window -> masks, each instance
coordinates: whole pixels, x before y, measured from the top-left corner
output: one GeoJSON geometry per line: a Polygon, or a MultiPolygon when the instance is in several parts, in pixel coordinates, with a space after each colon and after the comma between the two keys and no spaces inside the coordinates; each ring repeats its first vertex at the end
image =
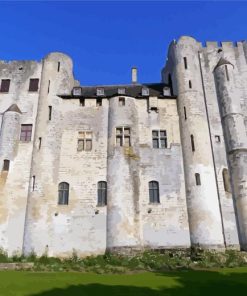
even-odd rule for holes
{"type": "Polygon", "coordinates": [[[88,131],[89,132],[79,132],[78,137],[77,147],[77,151],[91,151],[92,149],[92,132],[88,131]]]}
{"type": "Polygon", "coordinates": [[[117,127],[116,130],[116,146],[125,146],[129,147],[131,146],[130,135],[130,128],[128,127],[117,127]]]}
{"type": "Polygon", "coordinates": [[[85,105],[85,100],[86,99],[82,98],[80,100],[80,106],[84,107],[85,105]]]}
{"type": "Polygon", "coordinates": [[[191,146],[193,153],[195,150],[194,137],[193,135],[189,136],[191,137],[191,146]]]}
{"type": "Polygon", "coordinates": [[[42,143],[42,139],[43,138],[39,137],[39,141],[38,148],[40,151],[42,143]]]}
{"type": "Polygon", "coordinates": [[[201,174],[197,173],[195,175],[196,184],[197,186],[201,185],[201,182],[200,175],[201,174]]]}
{"type": "Polygon", "coordinates": [[[48,88],[47,92],[49,93],[50,89],[50,79],[48,82],[48,88]]]}
{"type": "Polygon", "coordinates": [[[187,116],[186,107],[184,105],[184,119],[187,120],[187,116]]]}
{"type": "Polygon", "coordinates": [[[5,159],[3,162],[3,166],[2,171],[9,171],[10,161],[10,160],[5,159]]]}
{"type": "Polygon", "coordinates": [[[98,202],[97,205],[99,206],[103,206],[107,205],[107,182],[103,181],[99,181],[101,182],[98,182],[97,191],[98,198],[98,202]]]}
{"type": "Polygon", "coordinates": [[[159,183],[156,181],[150,181],[149,184],[149,202],[152,203],[160,203],[159,194],[159,183]]]}
{"type": "Polygon", "coordinates": [[[82,88],[80,87],[74,87],[72,91],[73,96],[82,96],[82,88]]]}
{"type": "Polygon", "coordinates": [[[227,65],[225,65],[225,69],[227,81],[229,81],[229,75],[227,65]]]}
{"type": "Polygon", "coordinates": [[[30,92],[34,92],[38,91],[39,79],[30,79],[29,86],[29,90],[30,92]]]}
{"type": "Polygon", "coordinates": [[[61,71],[60,70],[60,62],[58,62],[57,68],[57,72],[61,71]]]}
{"type": "Polygon", "coordinates": [[[153,130],[152,133],[152,140],[153,148],[167,148],[167,137],[166,130],[153,130]]]}
{"type": "Polygon", "coordinates": [[[119,97],[119,106],[125,106],[125,98],[123,97],[119,97]]]}
{"type": "Polygon", "coordinates": [[[104,89],[102,88],[97,88],[96,92],[97,96],[104,96],[104,89]]]}
{"type": "Polygon", "coordinates": [[[69,197],[69,184],[65,182],[61,182],[60,184],[59,182],[58,189],[58,204],[61,205],[68,205],[69,197]]]}
{"type": "Polygon", "coordinates": [[[102,106],[102,99],[101,98],[97,98],[96,101],[96,105],[97,107],[102,106]]]}
{"type": "Polygon", "coordinates": [[[118,94],[123,95],[125,94],[125,88],[118,88],[118,94]]]}
{"type": "Polygon", "coordinates": [[[49,120],[51,120],[52,114],[52,106],[49,106],[49,120]]]}
{"type": "Polygon", "coordinates": [[[192,87],[192,83],[190,79],[189,81],[189,87],[191,90],[192,87]]]}
{"type": "Polygon", "coordinates": [[[21,126],[21,131],[20,140],[24,142],[28,142],[31,141],[32,133],[32,124],[24,124],[22,125],[21,126]]]}
{"type": "Polygon", "coordinates": [[[219,135],[215,135],[215,140],[218,144],[219,142],[220,144],[221,140],[219,135]]]}
{"type": "Polygon", "coordinates": [[[10,83],[10,79],[2,79],[1,83],[0,92],[9,92],[10,83]]]}
{"type": "Polygon", "coordinates": [[[225,191],[230,193],[231,192],[231,188],[229,174],[227,169],[223,169],[222,173],[224,185],[224,189],[225,191]]]}
{"type": "Polygon", "coordinates": [[[142,96],[149,96],[149,89],[147,87],[143,87],[142,90],[142,96]]]}
{"type": "Polygon", "coordinates": [[[32,176],[32,191],[36,190],[35,189],[35,176],[32,176]]]}
{"type": "Polygon", "coordinates": [[[187,58],[185,57],[183,58],[184,62],[184,68],[187,69],[187,58]]]}

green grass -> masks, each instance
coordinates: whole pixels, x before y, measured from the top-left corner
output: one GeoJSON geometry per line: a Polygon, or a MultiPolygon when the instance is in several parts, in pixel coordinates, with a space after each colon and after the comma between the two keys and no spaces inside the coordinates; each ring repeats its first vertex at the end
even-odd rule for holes
{"type": "Polygon", "coordinates": [[[166,272],[146,272],[131,274],[101,274],[68,272],[35,272],[13,271],[0,271],[0,296],[100,296],[104,295],[113,296],[121,296],[125,295],[138,296],[191,296],[198,295],[202,296],[223,295],[246,295],[247,287],[247,267],[241,267],[239,268],[229,268],[209,270],[190,270],[166,272]]]}

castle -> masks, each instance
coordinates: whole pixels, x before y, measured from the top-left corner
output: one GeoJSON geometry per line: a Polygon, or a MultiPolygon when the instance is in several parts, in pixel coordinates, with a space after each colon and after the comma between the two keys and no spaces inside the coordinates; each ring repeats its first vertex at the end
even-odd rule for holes
{"type": "Polygon", "coordinates": [[[231,248],[247,250],[247,43],[207,42],[206,47],[191,37],[184,36],[170,44],[167,61],[162,71],[162,83],[139,84],[137,80],[137,69],[132,68],[132,83],[127,85],[114,85],[82,86],[73,78],[73,67],[71,57],[56,52],[48,54],[41,62],[23,61],[0,62],[0,247],[9,254],[22,253],[66,257],[75,252],[81,256],[102,254],[106,251],[127,252],[132,250],[189,248],[193,245],[208,249],[221,249],[231,248]]]}

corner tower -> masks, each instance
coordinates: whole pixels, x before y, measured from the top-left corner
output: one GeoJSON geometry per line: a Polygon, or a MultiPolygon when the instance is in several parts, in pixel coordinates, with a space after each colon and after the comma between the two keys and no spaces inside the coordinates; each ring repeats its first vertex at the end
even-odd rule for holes
{"type": "Polygon", "coordinates": [[[239,236],[241,248],[246,251],[247,249],[247,139],[244,114],[240,102],[241,94],[238,85],[238,75],[237,71],[229,61],[222,57],[214,69],[214,75],[222,123],[226,145],[227,155],[229,164],[232,183],[233,194],[235,198],[236,213],[239,229],[239,236]]]}
{"type": "Polygon", "coordinates": [[[173,92],[177,97],[178,111],[180,119],[181,143],[182,143],[184,166],[189,225],[190,229],[191,245],[211,249],[220,248],[224,248],[224,240],[221,215],[219,204],[214,165],[207,112],[204,95],[204,90],[202,80],[201,64],[199,55],[200,45],[196,40],[190,37],[184,36],[179,39],[178,42],[174,42],[170,45],[168,59],[166,66],[163,72],[163,80],[172,83],[173,92]]]}

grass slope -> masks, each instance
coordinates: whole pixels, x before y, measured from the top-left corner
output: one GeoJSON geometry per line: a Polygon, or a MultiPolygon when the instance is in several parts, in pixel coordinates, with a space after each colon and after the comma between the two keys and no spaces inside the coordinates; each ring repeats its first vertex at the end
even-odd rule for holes
{"type": "Polygon", "coordinates": [[[247,267],[240,268],[207,270],[189,270],[173,272],[147,272],[135,274],[98,274],[70,272],[63,272],[59,273],[55,272],[46,273],[36,272],[12,271],[0,271],[0,296],[100,296],[104,295],[115,296],[122,296],[126,295],[137,296],[191,296],[198,295],[202,296],[223,295],[245,295],[247,290],[247,267]]]}

